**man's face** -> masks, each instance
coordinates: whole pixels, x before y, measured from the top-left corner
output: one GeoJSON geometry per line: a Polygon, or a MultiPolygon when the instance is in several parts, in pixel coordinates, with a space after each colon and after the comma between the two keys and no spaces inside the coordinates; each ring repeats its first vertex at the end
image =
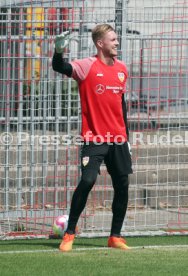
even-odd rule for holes
{"type": "Polygon", "coordinates": [[[106,33],[100,41],[100,46],[103,52],[106,57],[113,57],[117,56],[117,48],[119,44],[118,40],[117,39],[117,35],[114,31],[110,31],[106,33]]]}

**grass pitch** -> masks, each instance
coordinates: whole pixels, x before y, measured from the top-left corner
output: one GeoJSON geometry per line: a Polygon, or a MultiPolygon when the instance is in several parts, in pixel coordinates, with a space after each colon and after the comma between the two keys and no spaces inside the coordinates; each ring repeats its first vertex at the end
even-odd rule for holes
{"type": "Polygon", "coordinates": [[[95,238],[90,239],[76,238],[72,252],[62,253],[58,251],[60,240],[18,240],[0,241],[0,257],[1,261],[0,270],[0,275],[5,276],[11,276],[15,275],[24,276],[49,276],[57,275],[76,276],[96,276],[115,275],[120,276],[128,275],[132,276],[136,275],[143,276],[164,276],[168,275],[181,276],[188,276],[188,236],[171,236],[167,237],[137,237],[126,238],[127,242],[133,249],[129,251],[123,251],[115,249],[108,249],[106,246],[107,242],[107,238],[95,238]]]}

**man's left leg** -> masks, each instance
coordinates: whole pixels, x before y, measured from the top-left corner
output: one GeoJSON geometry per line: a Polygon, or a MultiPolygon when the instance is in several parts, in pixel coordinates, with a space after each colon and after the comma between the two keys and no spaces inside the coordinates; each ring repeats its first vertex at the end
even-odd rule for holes
{"type": "Polygon", "coordinates": [[[112,210],[113,216],[112,221],[111,232],[111,236],[120,236],[121,230],[126,213],[128,202],[128,185],[129,187],[128,179],[128,175],[122,175],[124,176],[117,177],[117,180],[114,176],[112,179],[114,190],[114,196],[112,204],[112,210]]]}
{"type": "Polygon", "coordinates": [[[130,249],[126,244],[126,241],[122,238],[121,237],[121,230],[126,213],[127,209],[128,201],[128,188],[129,186],[128,175],[124,175],[118,176],[111,175],[114,191],[114,196],[112,204],[112,211],[113,215],[112,220],[111,231],[110,236],[108,240],[108,246],[110,247],[117,248],[125,250],[130,249]]]}

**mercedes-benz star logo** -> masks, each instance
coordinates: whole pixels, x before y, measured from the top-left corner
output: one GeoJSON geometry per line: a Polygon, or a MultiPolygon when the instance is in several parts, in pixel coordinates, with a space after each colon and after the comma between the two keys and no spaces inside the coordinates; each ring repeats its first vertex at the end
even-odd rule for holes
{"type": "Polygon", "coordinates": [[[100,94],[104,93],[105,89],[105,86],[101,84],[98,84],[96,87],[96,93],[100,94]]]}

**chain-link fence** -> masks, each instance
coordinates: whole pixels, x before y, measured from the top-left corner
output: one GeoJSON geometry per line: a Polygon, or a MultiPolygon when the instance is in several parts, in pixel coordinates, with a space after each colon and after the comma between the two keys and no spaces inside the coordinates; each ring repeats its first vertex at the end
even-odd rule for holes
{"type": "MultiPolygon", "coordinates": [[[[69,61],[76,58],[81,58],[95,54],[95,49],[91,39],[91,30],[96,24],[107,22],[115,27],[120,40],[119,58],[125,61],[128,67],[129,78],[126,96],[133,152],[133,162],[134,174],[130,176],[129,210],[124,224],[123,231],[141,230],[180,229],[187,227],[188,194],[187,177],[187,131],[188,67],[187,63],[188,47],[187,37],[188,1],[174,1],[132,0],[128,1],[112,0],[99,0],[33,1],[0,1],[0,150],[1,154],[0,181],[0,204],[1,234],[7,234],[18,229],[31,234],[49,234],[55,216],[69,212],[71,196],[80,178],[80,148],[77,139],[80,132],[80,105],[77,85],[74,81],[54,72],[51,65],[54,48],[54,37],[64,30],[70,30],[75,38],[65,53],[65,58],[69,61]]],[[[86,208],[79,221],[79,228],[82,233],[104,234],[109,231],[111,220],[111,202],[113,195],[111,181],[102,164],[101,173],[89,197],[86,208]]]]}

